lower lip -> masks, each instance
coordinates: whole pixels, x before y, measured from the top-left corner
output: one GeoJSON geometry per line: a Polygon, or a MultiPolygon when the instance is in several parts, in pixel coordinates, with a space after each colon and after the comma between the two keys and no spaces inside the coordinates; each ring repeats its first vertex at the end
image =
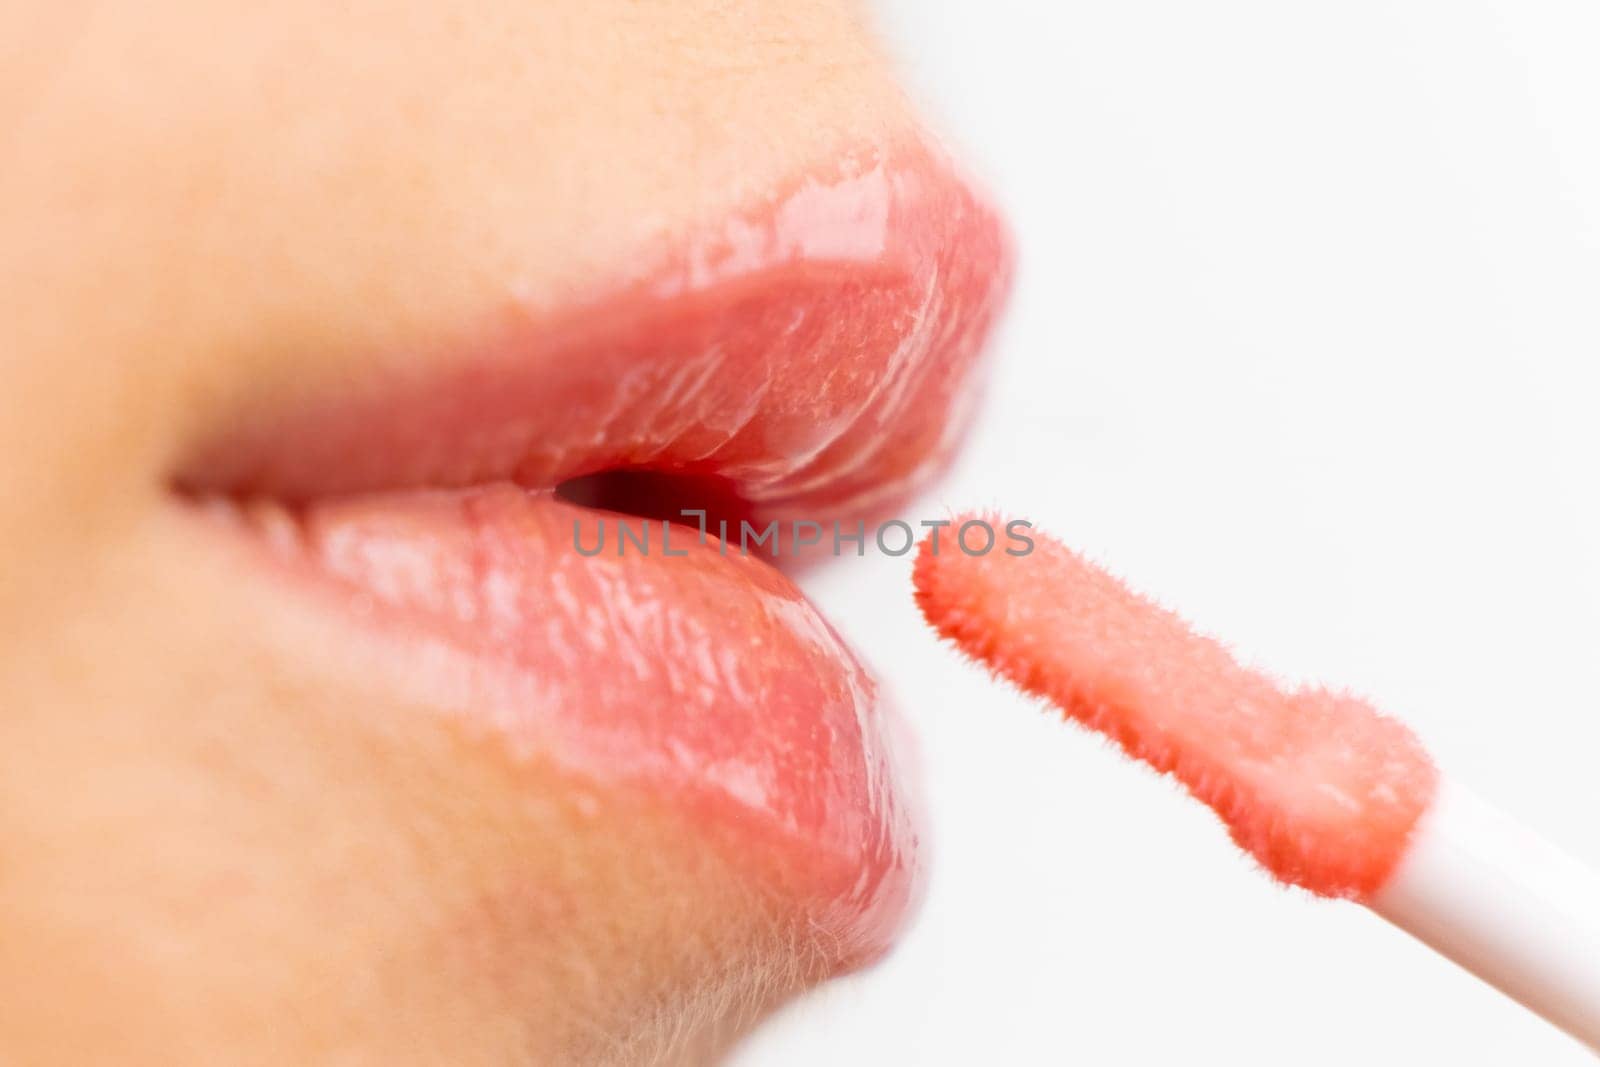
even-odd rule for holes
{"type": "Polygon", "coordinates": [[[938,156],[919,149],[893,164],[850,165],[845,178],[801,182],[797,189],[564,320],[491,333],[490,353],[423,385],[400,383],[265,421],[238,419],[189,465],[179,483],[191,499],[229,498],[221,508],[404,651],[395,671],[411,678],[448,659],[442,703],[496,728],[515,750],[551,759],[600,788],[643,789],[734,850],[738,866],[775,888],[797,918],[836,949],[835,968],[849,969],[882,954],[904,922],[918,889],[919,836],[895,758],[895,725],[871,676],[791,582],[768,563],[653,521],[650,549],[620,548],[617,517],[558,499],[557,484],[598,471],[632,468],[719,479],[735,488],[754,518],[855,519],[893,505],[938,467],[950,448],[976,354],[1005,286],[1006,246],[996,218],[938,156]]]}
{"type": "Polygon", "coordinates": [[[837,969],[857,967],[887,950],[919,888],[919,836],[896,759],[896,723],[874,681],[835,632],[783,574],[766,562],[700,538],[696,529],[603,514],[506,483],[482,488],[385,493],[289,510],[276,504],[218,505],[214,510],[267,546],[280,575],[306,579],[340,611],[368,622],[404,657],[408,682],[424,676],[429,702],[487,720],[520,753],[536,753],[597,788],[636,788],[682,813],[813,928],[826,932],[837,969]]]}

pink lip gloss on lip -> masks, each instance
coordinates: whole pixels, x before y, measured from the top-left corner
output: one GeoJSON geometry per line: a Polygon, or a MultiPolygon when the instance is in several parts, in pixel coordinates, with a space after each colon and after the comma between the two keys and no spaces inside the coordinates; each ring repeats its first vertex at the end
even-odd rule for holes
{"type": "Polygon", "coordinates": [[[875,682],[814,608],[770,563],[701,545],[687,528],[667,556],[656,521],[654,551],[616,553],[616,516],[561,499],[555,490],[573,480],[609,472],[715,480],[739,499],[757,526],[773,520],[851,521],[900,501],[939,467],[954,445],[978,351],[1008,286],[1009,248],[997,215],[937,150],[909,133],[902,143],[843,152],[741,212],[642,253],[603,291],[535,316],[523,305],[487,307],[469,345],[450,345],[405,373],[218,415],[216,428],[178,469],[181,500],[221,503],[313,589],[353,624],[390,639],[392,684],[406,687],[438,653],[466,666],[440,706],[582,776],[596,788],[643,790],[666,810],[685,811],[708,840],[737,841],[733,854],[846,969],[883,953],[916,897],[921,837],[894,754],[894,731],[875,682]],[[605,522],[612,541],[598,556],[581,554],[605,522]]]}

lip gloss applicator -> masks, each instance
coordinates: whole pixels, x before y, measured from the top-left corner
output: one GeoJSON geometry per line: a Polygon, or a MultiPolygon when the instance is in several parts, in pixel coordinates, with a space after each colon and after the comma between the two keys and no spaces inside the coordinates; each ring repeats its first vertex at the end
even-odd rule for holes
{"type": "Polygon", "coordinates": [[[1054,704],[1065,716],[1106,735],[1130,755],[1173,777],[1220,816],[1233,840],[1279,880],[1323,896],[1357,901],[1600,1052],[1600,877],[1439,772],[1413,732],[1359,698],[1325,688],[1284,689],[1267,676],[1239,665],[1224,647],[1051,538],[1034,534],[1036,548],[1026,555],[970,554],[924,540],[913,569],[917,603],[933,628],[995,674],[1054,704]]]}

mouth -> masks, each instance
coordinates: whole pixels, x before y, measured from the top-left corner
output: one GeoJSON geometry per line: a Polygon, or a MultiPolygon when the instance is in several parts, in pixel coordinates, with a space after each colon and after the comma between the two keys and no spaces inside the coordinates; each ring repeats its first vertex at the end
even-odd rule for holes
{"type": "Polygon", "coordinates": [[[743,552],[732,532],[778,525],[778,556],[796,523],[855,526],[890,513],[935,475],[954,450],[973,394],[972,367],[1006,291],[1011,256],[999,218],[935,147],[919,142],[847,153],[740,211],[641,254],[605,284],[546,307],[510,295],[460,342],[374,381],[341,382],[220,416],[174,478],[179,503],[262,547],[250,569],[306,590],[380,648],[381,669],[522,754],[536,753],[601,788],[623,783],[690,817],[837,948],[836,970],[862,965],[887,950],[917,895],[921,834],[898,760],[895,720],[872,676],[771,557],[773,541],[743,552]]]}

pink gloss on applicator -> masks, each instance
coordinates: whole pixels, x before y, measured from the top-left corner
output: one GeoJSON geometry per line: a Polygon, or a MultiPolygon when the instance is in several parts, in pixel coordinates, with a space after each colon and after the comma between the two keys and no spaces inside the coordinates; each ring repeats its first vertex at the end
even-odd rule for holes
{"type": "Polygon", "coordinates": [[[1442,776],[1413,732],[1357,697],[1320,687],[1291,690],[1240,664],[1220,645],[1060,543],[1036,533],[1034,551],[1018,557],[1001,552],[970,555],[948,542],[923,541],[913,570],[917,603],[935,630],[997,675],[1056,706],[1065,716],[1106,735],[1130,755],[1175,778],[1219,815],[1233,840],[1276,878],[1320,895],[1359,901],[1600,1052],[1600,878],[1442,776]]]}

